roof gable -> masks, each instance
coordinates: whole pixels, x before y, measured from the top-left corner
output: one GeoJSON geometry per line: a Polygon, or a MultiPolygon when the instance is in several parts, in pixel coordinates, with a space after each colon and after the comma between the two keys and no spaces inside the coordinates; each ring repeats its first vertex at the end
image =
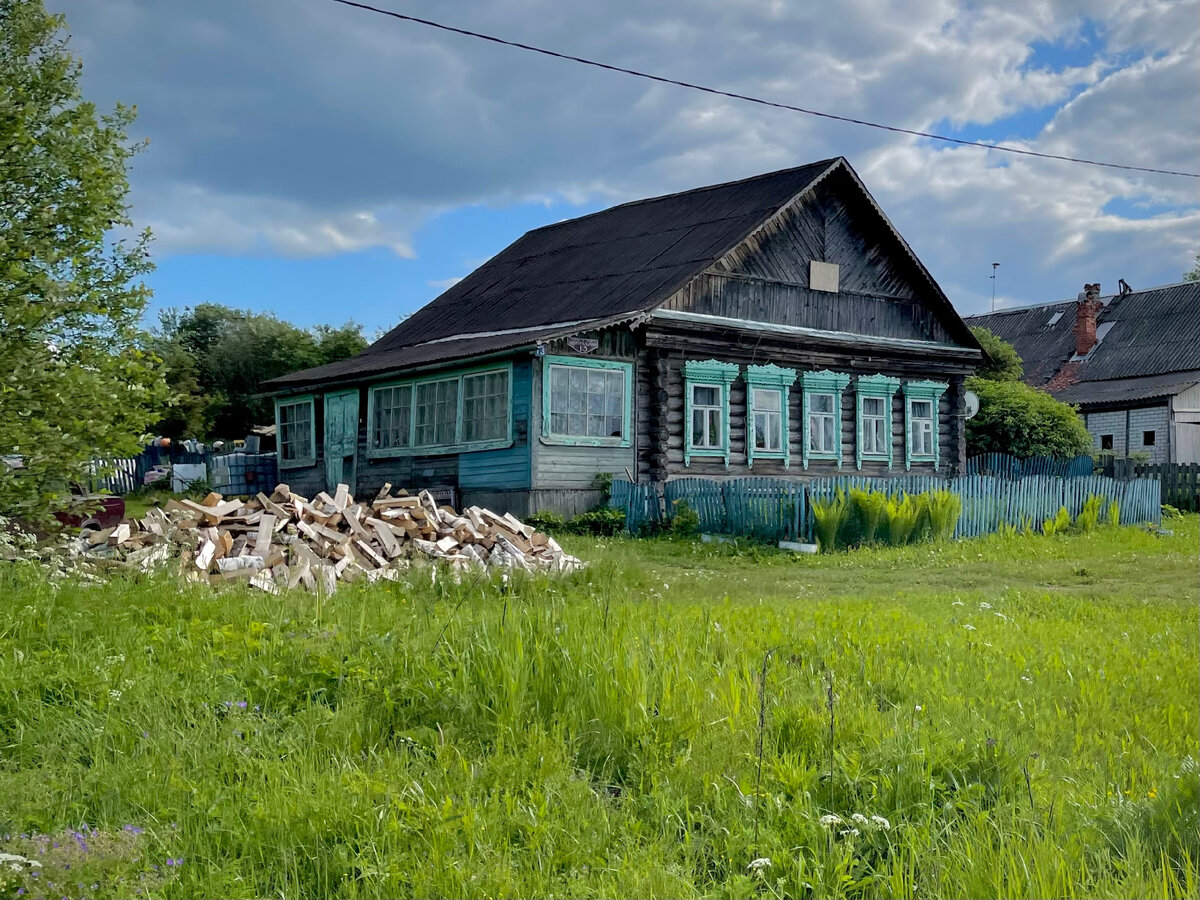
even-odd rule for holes
{"type": "Polygon", "coordinates": [[[955,341],[974,350],[979,346],[935,281],[887,219],[845,159],[840,157],[745,179],[629,203],[530,231],[400,324],[353,359],[273,379],[263,387],[277,390],[332,380],[366,377],[373,373],[517,347],[583,327],[597,327],[638,317],[656,308],[715,263],[750,245],[832,173],[847,173],[840,190],[851,189],[860,204],[878,218],[891,238],[895,254],[904,257],[923,289],[921,300],[932,305],[955,341]]]}
{"type": "Polygon", "coordinates": [[[838,160],[825,161],[729,183],[630,203],[531,231],[414,314],[364,352],[381,352],[461,334],[485,332],[500,328],[530,328],[570,321],[601,319],[648,310],[747,236],[751,231],[804,190],[838,160]]]}

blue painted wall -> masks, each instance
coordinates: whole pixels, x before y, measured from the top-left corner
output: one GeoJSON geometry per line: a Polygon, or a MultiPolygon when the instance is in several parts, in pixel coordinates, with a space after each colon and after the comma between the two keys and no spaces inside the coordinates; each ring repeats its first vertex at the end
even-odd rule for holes
{"type": "Polygon", "coordinates": [[[505,449],[470,452],[459,454],[458,484],[462,489],[490,489],[499,490],[528,489],[531,483],[530,435],[533,430],[531,423],[532,383],[532,359],[513,361],[513,446],[505,449]]]}

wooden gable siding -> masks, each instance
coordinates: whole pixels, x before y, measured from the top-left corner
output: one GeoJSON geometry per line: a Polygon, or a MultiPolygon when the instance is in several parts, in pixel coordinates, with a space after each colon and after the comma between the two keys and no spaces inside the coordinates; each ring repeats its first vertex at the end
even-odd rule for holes
{"type": "Polygon", "coordinates": [[[924,302],[930,291],[915,263],[846,173],[835,173],[800,200],[781,211],[747,239],[665,302],[666,309],[876,336],[951,342],[950,334],[936,311],[924,302]],[[839,291],[835,293],[810,289],[810,262],[836,263],[839,268],[839,291]]]}
{"type": "Polygon", "coordinates": [[[664,303],[666,309],[777,324],[884,337],[951,342],[951,338],[933,311],[918,301],[875,296],[843,290],[836,294],[813,290],[807,287],[743,275],[706,273],[696,278],[664,303]]]}

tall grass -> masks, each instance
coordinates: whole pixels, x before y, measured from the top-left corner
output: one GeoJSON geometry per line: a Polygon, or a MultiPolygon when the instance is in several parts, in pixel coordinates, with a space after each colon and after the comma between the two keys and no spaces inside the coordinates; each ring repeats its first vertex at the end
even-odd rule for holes
{"type": "MultiPolygon", "coordinates": [[[[321,604],[308,595],[269,595],[154,579],[53,584],[27,569],[0,568],[0,836],[62,832],[86,823],[109,834],[142,827],[146,867],[182,859],[172,880],[152,882],[147,894],[170,896],[672,896],[937,897],[992,896],[1189,897],[1200,887],[1197,667],[1196,516],[1186,517],[1167,538],[1125,528],[1047,542],[1040,534],[803,558],[670,540],[576,539],[568,548],[594,561],[589,570],[558,580],[516,577],[508,584],[456,582],[420,569],[402,584],[352,585],[321,604]],[[836,732],[829,741],[830,700],[836,701],[836,732]],[[771,859],[771,868],[747,870],[755,857],[771,859]],[[772,649],[769,690],[761,673],[772,649]]],[[[101,874],[87,896],[129,896],[101,874]]]]}

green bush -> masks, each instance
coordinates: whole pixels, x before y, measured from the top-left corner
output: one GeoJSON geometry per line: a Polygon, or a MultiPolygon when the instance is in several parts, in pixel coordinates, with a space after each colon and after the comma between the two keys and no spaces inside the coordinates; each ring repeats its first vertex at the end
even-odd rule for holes
{"type": "Polygon", "coordinates": [[[572,533],[599,536],[614,536],[625,529],[625,513],[623,509],[612,507],[599,507],[574,517],[567,524],[566,529],[572,533]]]}
{"type": "Polygon", "coordinates": [[[561,533],[565,531],[566,519],[560,514],[550,510],[538,510],[537,512],[524,518],[524,523],[540,531],[551,533],[557,532],[561,533]]]}
{"type": "Polygon", "coordinates": [[[693,536],[700,532],[700,518],[698,512],[692,509],[685,499],[680,499],[673,502],[672,516],[668,528],[669,532],[678,536],[693,536]]]}
{"type": "Polygon", "coordinates": [[[1048,394],[1019,382],[989,380],[975,377],[967,380],[967,387],[980,396],[980,412],[967,422],[967,455],[972,456],[992,452],[1002,452],[1021,458],[1040,456],[1072,457],[1092,452],[1093,442],[1082,419],[1073,407],[1054,399],[1048,394]]]}
{"type": "Polygon", "coordinates": [[[854,509],[855,517],[859,523],[860,539],[861,543],[869,545],[876,543],[879,525],[883,521],[887,503],[887,496],[882,492],[869,490],[851,489],[849,493],[851,505],[854,509]]]}

